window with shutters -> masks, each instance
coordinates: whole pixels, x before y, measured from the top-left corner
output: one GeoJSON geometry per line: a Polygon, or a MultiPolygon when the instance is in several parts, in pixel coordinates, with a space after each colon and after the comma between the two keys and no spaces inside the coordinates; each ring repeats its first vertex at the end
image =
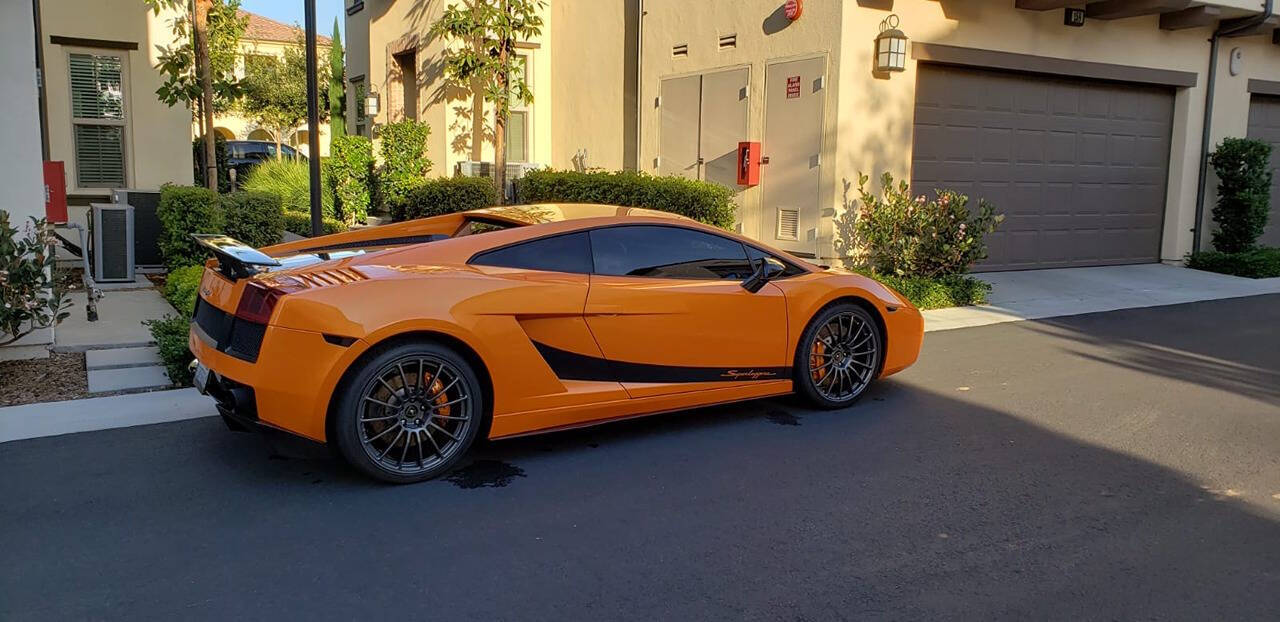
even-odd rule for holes
{"type": "MultiPolygon", "coordinates": [[[[513,95],[511,99],[505,135],[506,156],[507,162],[529,162],[529,155],[531,107],[513,95]]],[[[531,92],[533,88],[530,67],[531,56],[520,54],[516,66],[516,70],[521,76],[531,92]]]]}
{"type": "Polygon", "coordinates": [[[117,188],[126,186],[125,140],[126,122],[124,88],[124,61],[122,56],[109,53],[70,53],[69,65],[76,186],[82,188],[117,188]]]}

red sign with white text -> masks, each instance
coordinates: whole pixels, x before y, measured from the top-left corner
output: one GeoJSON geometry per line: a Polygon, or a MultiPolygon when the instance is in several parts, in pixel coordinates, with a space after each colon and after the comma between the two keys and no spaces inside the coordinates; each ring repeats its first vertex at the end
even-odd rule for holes
{"type": "Polygon", "coordinates": [[[795,98],[799,98],[801,94],[800,80],[800,76],[788,76],[786,83],[786,98],[790,99],[795,98]]]}

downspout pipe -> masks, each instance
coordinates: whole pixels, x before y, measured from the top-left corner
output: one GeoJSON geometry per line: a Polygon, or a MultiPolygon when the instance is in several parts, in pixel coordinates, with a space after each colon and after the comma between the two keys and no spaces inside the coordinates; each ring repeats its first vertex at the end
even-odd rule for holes
{"type": "Polygon", "coordinates": [[[1197,186],[1192,252],[1198,252],[1201,246],[1205,203],[1212,118],[1220,42],[1221,37],[1228,37],[1255,27],[1271,18],[1273,10],[1273,0],[1265,0],[1262,12],[1247,21],[1228,28],[1218,27],[1210,38],[1210,51],[1202,129],[1200,162],[1197,186]]]}
{"type": "Polygon", "coordinates": [[[637,27],[635,91],[635,167],[637,171],[642,171],[642,130],[644,110],[642,91],[643,79],[643,52],[644,22],[645,13],[644,0],[637,0],[637,27]]]}

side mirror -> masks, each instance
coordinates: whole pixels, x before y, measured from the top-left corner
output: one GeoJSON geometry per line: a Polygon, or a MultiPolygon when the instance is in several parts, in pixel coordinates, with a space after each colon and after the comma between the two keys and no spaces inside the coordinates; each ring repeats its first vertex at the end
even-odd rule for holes
{"type": "Polygon", "coordinates": [[[764,258],[756,269],[754,273],[742,282],[741,286],[749,292],[756,293],[767,283],[781,274],[785,271],[785,266],[778,261],[772,258],[764,258]]]}

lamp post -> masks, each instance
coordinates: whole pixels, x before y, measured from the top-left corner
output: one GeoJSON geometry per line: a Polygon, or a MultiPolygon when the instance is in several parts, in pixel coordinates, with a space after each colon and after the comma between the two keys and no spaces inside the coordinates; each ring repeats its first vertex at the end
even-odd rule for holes
{"type": "Polygon", "coordinates": [[[317,36],[315,0],[304,0],[305,8],[305,53],[307,77],[306,92],[307,101],[310,198],[311,229],[312,237],[321,236],[323,229],[321,203],[319,132],[319,116],[317,70],[317,36]]]}
{"type": "Polygon", "coordinates": [[[881,22],[879,34],[875,37],[875,68],[877,72],[900,72],[905,70],[907,37],[902,31],[898,29],[899,19],[896,14],[891,14],[881,22]]]}

